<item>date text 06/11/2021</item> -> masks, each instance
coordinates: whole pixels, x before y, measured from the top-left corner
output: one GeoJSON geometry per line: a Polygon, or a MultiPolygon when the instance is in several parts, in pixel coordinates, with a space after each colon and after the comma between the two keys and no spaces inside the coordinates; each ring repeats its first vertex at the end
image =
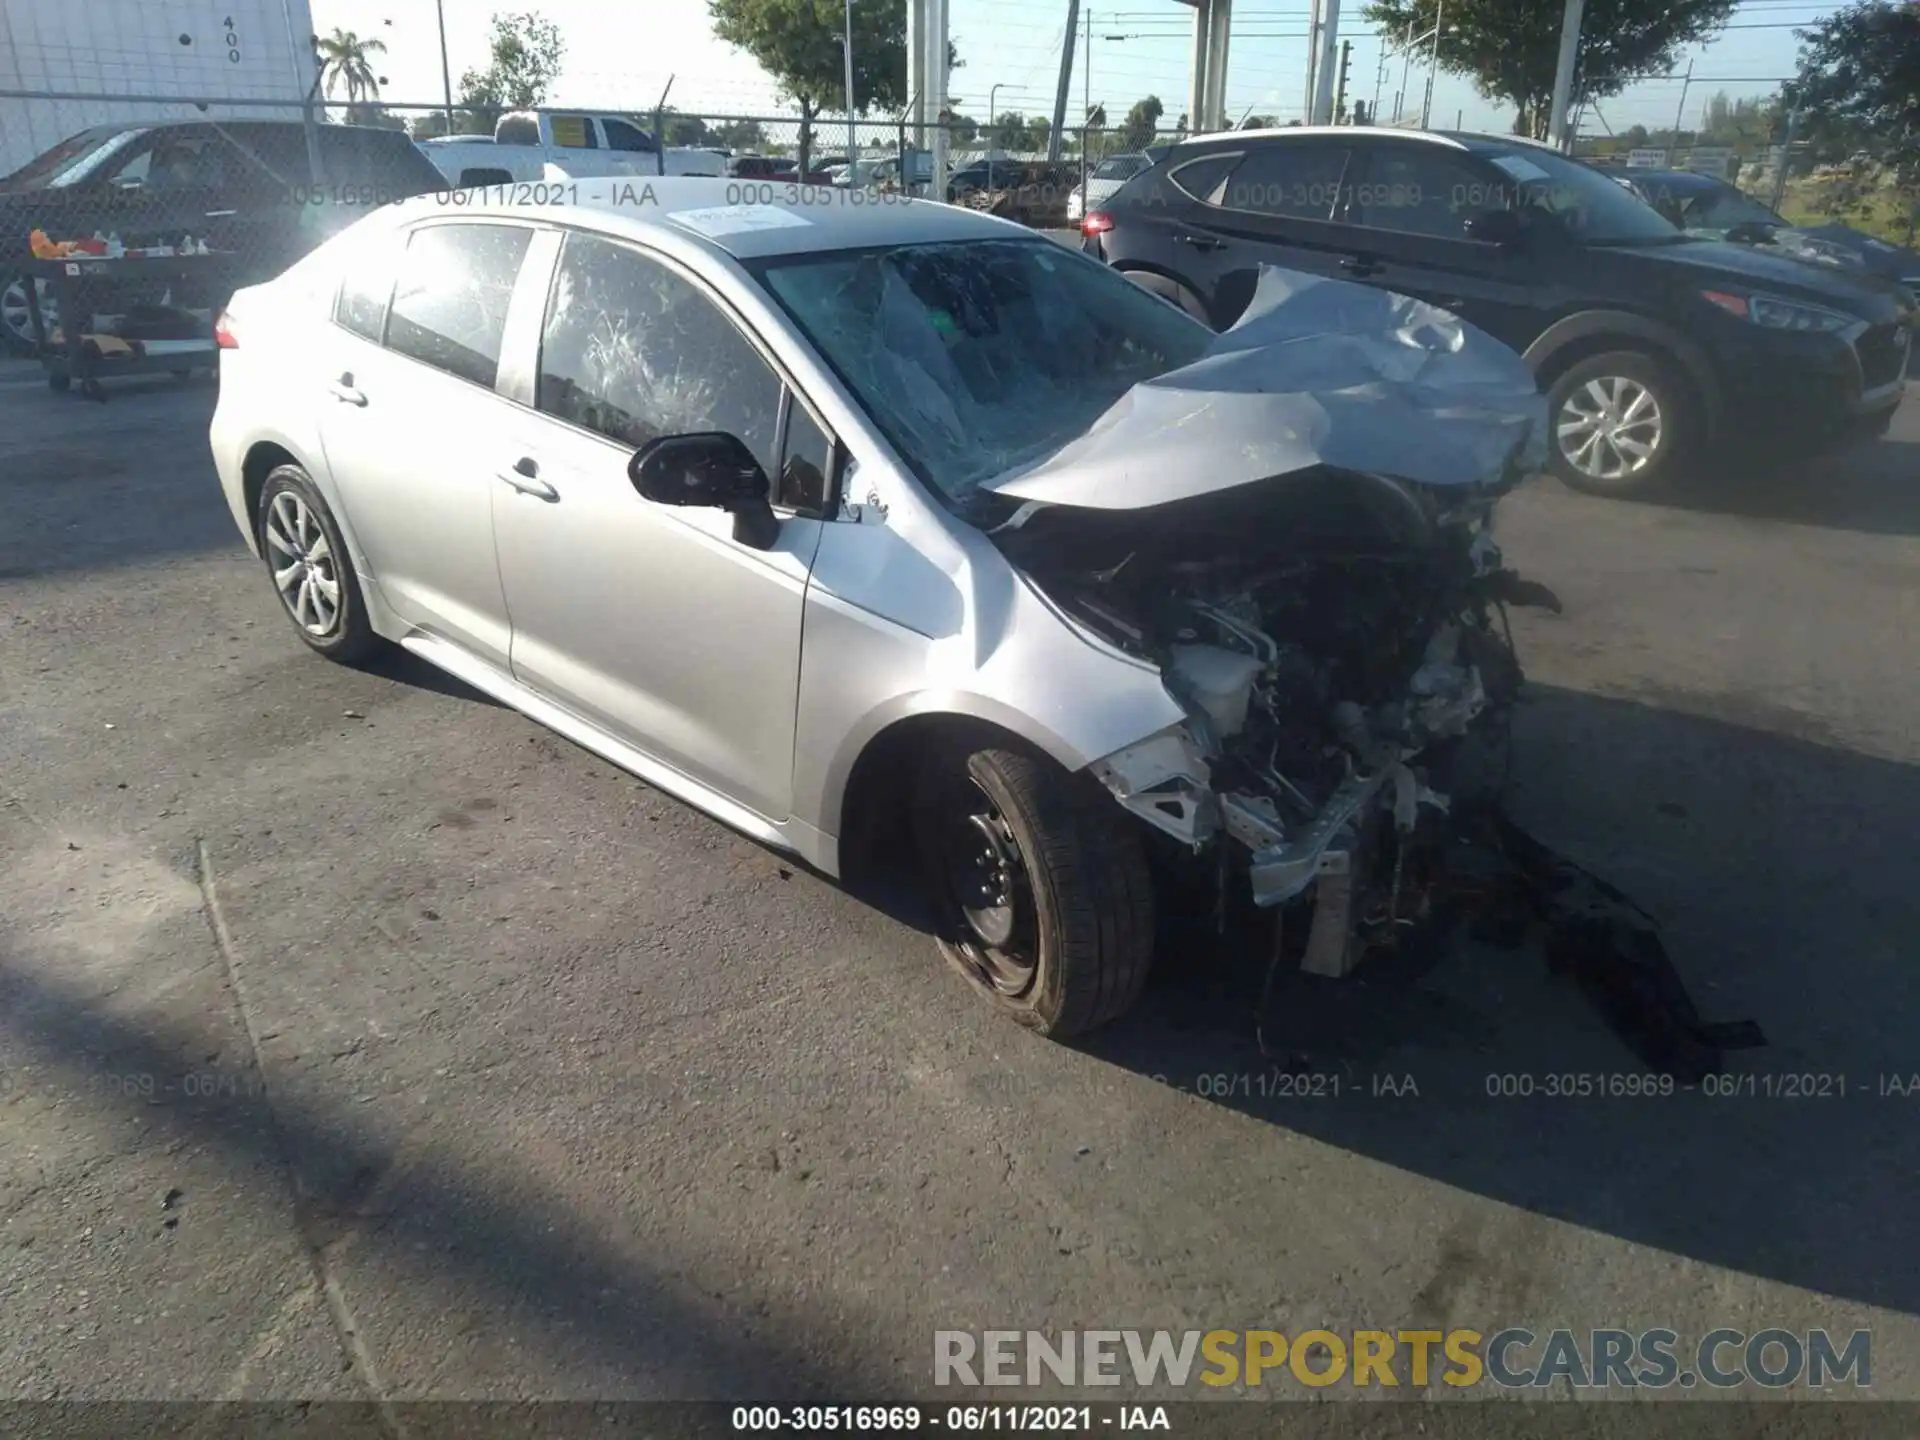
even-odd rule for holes
{"type": "Polygon", "coordinates": [[[734,1406],[730,1414],[731,1428],[734,1432],[851,1433],[1005,1432],[1087,1434],[1106,1429],[1124,1431],[1149,1430],[1170,1431],[1173,1427],[1164,1405],[1110,1405],[969,1404],[926,1408],[911,1405],[873,1406],[734,1406]]]}

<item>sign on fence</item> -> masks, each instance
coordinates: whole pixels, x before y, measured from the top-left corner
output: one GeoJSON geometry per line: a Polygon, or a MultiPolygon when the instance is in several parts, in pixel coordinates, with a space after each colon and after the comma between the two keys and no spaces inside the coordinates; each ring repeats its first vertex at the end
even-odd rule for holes
{"type": "Polygon", "coordinates": [[[1686,168],[1695,173],[1712,175],[1722,179],[1727,178],[1736,162],[1736,153],[1732,147],[1718,146],[1695,146],[1686,156],[1686,168]]]}
{"type": "Polygon", "coordinates": [[[1661,168],[1668,164],[1668,151],[1663,148],[1640,148],[1629,151],[1627,163],[1630,168],[1661,168]]]}

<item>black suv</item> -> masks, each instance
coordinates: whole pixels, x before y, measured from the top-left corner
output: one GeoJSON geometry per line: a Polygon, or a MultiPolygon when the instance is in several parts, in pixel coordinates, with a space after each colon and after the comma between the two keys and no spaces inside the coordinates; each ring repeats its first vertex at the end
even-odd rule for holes
{"type": "Polygon", "coordinates": [[[1904,290],[1868,275],[1829,271],[1744,246],[1688,237],[1613,179],[1546,148],[1508,138],[1425,132],[1305,128],[1204,137],[1179,145],[1084,218],[1082,248],[1219,329],[1232,324],[1248,305],[1262,264],[1389,288],[1451,310],[1524,354],[1551,397],[1553,470],[1577,488],[1616,495],[1651,488],[1707,445],[1742,440],[1820,449],[1885,431],[1900,400],[1911,338],[1912,304],[1904,290]]]}
{"type": "Polygon", "coordinates": [[[403,132],[381,128],[327,124],[313,127],[322,173],[315,181],[304,124],[297,121],[201,121],[102,126],[74,135],[0,180],[0,343],[30,350],[32,339],[23,281],[15,266],[29,256],[29,232],[40,228],[54,241],[115,234],[128,247],[193,239],[240,256],[235,286],[271,277],[313,247],[320,239],[369,207],[447,188],[447,182],[403,132]]]}

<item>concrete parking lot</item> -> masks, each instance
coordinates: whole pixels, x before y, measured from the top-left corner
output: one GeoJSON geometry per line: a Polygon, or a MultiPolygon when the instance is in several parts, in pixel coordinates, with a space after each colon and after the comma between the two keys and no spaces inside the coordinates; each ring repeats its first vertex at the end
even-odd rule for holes
{"type": "MultiPolygon", "coordinates": [[[[1282,1100],[1253,1036],[1261,976],[1202,947],[1165,957],[1140,1013],[1077,1049],[1040,1042],[973,1005],[918,932],[406,658],[356,673],[303,650],[225,512],[204,447],[211,386],[129,382],[95,406],[12,370],[0,396],[0,1390],[22,1397],[929,1397],[935,1329],[1472,1327],[1872,1328],[1874,1394],[1920,1400],[1920,1250],[1913,1235],[1920,1097],[1881,1091],[1920,1072],[1920,890],[1912,879],[1920,808],[1920,398],[1873,448],[1778,475],[1725,475],[1681,503],[1604,503],[1541,482],[1505,504],[1502,541],[1515,566],[1559,590],[1566,612],[1515,617],[1532,690],[1521,720],[1515,809],[1528,824],[1645,903],[1710,1017],[1757,1019],[1772,1045],[1734,1058],[1752,1093],[1639,1099],[1496,1098],[1500,1075],[1637,1071],[1618,1039],[1534,954],[1461,948],[1336,989],[1284,986],[1267,1025],[1341,1093],[1282,1100]]],[[[1501,1407],[1488,1432],[1530,1434],[1520,1407],[1501,1407]]]]}

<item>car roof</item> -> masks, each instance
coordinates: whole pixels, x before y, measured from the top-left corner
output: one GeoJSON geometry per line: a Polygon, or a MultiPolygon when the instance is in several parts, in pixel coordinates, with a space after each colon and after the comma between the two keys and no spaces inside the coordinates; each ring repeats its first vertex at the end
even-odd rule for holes
{"type": "Polygon", "coordinates": [[[1395,135],[1414,140],[1421,140],[1456,149],[1468,148],[1457,138],[1442,132],[1365,127],[1327,126],[1289,126],[1217,131],[1189,137],[1183,144],[1188,146],[1221,142],[1256,140],[1266,141],[1334,137],[1352,139],[1358,130],[1364,130],[1373,135],[1395,135]]]}
{"type": "Polygon", "coordinates": [[[635,175],[557,180],[542,186],[491,186],[462,191],[456,203],[443,196],[424,196],[403,203],[402,207],[452,209],[462,216],[526,216],[551,219],[572,218],[601,232],[641,240],[664,231],[696,238],[740,260],[874,246],[1035,237],[1028,227],[966,208],[931,201],[823,186],[771,186],[760,198],[746,199],[754,185],[720,178],[635,175]],[[536,203],[564,186],[569,203],[536,203]]]}
{"type": "Polygon", "coordinates": [[[1729,182],[1714,176],[1683,170],[1646,167],[1627,167],[1618,173],[1630,184],[1643,180],[1682,189],[1738,188],[1729,186],[1729,182]]]}

